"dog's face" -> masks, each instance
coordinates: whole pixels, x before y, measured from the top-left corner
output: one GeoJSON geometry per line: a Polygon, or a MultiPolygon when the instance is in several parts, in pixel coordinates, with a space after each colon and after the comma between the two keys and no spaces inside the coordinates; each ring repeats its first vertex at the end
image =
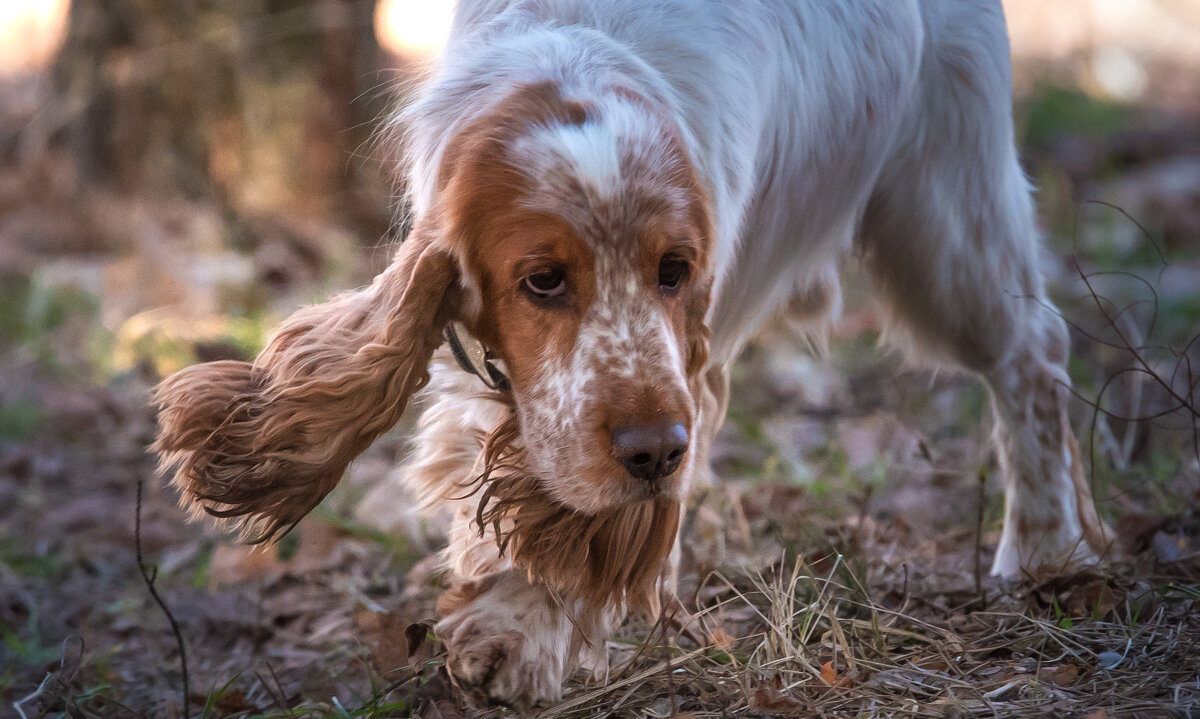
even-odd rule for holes
{"type": "Polygon", "coordinates": [[[463,314],[470,330],[504,360],[513,389],[528,467],[552,498],[584,514],[655,497],[681,498],[681,479],[688,470],[696,409],[697,376],[707,357],[707,331],[703,324],[711,286],[709,209],[696,173],[675,134],[640,99],[616,94],[605,107],[585,106],[563,99],[552,86],[536,86],[518,91],[499,109],[462,132],[444,156],[440,206],[462,267],[463,314]]]}
{"type": "MultiPolygon", "coordinates": [[[[301,309],[282,323],[254,362],[223,361],[194,365],[168,378],[155,390],[161,429],[154,447],[190,509],[226,519],[260,542],[288,529],[333,489],[349,462],[399,419],[412,393],[422,384],[445,323],[455,316],[504,360],[514,390],[527,475],[553,503],[599,519],[587,541],[597,543],[595,531],[642,536],[659,555],[671,547],[679,500],[690,457],[701,372],[707,361],[711,231],[707,198],[677,133],[642,98],[618,90],[596,107],[569,101],[549,83],[525,87],[457,133],[440,157],[434,202],[422,215],[390,264],[368,287],[301,309]]],[[[648,597],[656,570],[631,578],[618,561],[603,565],[626,578],[598,577],[592,584],[607,591],[639,583],[648,597]]]]}

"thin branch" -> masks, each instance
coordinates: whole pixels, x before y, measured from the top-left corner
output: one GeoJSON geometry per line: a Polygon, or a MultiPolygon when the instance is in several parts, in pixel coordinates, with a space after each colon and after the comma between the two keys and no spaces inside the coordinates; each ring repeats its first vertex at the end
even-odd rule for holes
{"type": "Polygon", "coordinates": [[[143,558],[141,538],[141,518],[143,483],[140,478],[137,483],[135,518],[135,542],[136,560],[140,575],[151,596],[167,618],[179,649],[182,678],[182,711],[184,719],[190,719],[189,703],[190,699],[190,689],[188,667],[184,640],[177,621],[156,588],[157,567],[148,569],[143,558]]]}

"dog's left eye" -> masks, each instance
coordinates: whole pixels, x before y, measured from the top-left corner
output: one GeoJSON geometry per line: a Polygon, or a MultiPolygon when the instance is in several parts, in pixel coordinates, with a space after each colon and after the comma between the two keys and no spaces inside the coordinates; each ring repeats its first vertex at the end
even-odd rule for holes
{"type": "Polygon", "coordinates": [[[688,275],[689,270],[687,261],[677,256],[667,255],[661,259],[658,272],[658,282],[660,290],[672,291],[678,289],[688,275]]]}
{"type": "Polygon", "coordinates": [[[549,299],[561,296],[566,293],[566,286],[565,273],[559,269],[544,269],[528,276],[523,281],[526,291],[536,298],[541,299],[549,299]]]}

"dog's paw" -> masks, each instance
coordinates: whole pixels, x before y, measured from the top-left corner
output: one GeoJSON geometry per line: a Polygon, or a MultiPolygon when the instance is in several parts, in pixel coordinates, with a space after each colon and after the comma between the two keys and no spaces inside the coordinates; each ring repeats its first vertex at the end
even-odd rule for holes
{"type": "Polygon", "coordinates": [[[534,707],[559,700],[568,666],[574,666],[571,622],[545,594],[545,590],[510,576],[491,583],[467,602],[457,606],[436,625],[435,631],[445,642],[447,649],[446,666],[455,683],[475,706],[498,704],[526,712],[534,707]]]}
{"type": "Polygon", "coordinates": [[[530,635],[528,627],[519,629],[509,625],[487,612],[467,610],[441,620],[434,631],[444,637],[447,648],[446,666],[455,683],[476,707],[499,703],[525,713],[538,705],[560,700],[566,646],[557,646],[552,637],[530,635]]]}
{"type": "Polygon", "coordinates": [[[1030,536],[1022,536],[1006,529],[998,546],[991,574],[1008,582],[1017,582],[1027,579],[1039,580],[1054,576],[1067,576],[1101,563],[1101,558],[1087,542],[1082,534],[1074,535],[1067,532],[1046,531],[1030,536]]]}
{"type": "Polygon", "coordinates": [[[1008,581],[1039,580],[1054,576],[1067,576],[1100,564],[1111,555],[1113,533],[1096,513],[1087,479],[1082,471],[1077,447],[1072,439],[1066,456],[1070,461],[1046,481],[1033,484],[1025,481],[1026,489],[1021,492],[1011,492],[1007,500],[1004,526],[992,568],[992,574],[1008,581]]]}
{"type": "Polygon", "coordinates": [[[1073,502],[1053,503],[1059,500],[1053,500],[1049,511],[1041,507],[1036,511],[1010,511],[1006,519],[991,571],[992,575],[1008,581],[1039,580],[1055,576],[1067,576],[1102,563],[1111,550],[1111,532],[1096,516],[1089,502],[1085,512],[1078,512],[1073,502]],[[1065,511],[1057,509],[1067,504],[1065,511]]]}

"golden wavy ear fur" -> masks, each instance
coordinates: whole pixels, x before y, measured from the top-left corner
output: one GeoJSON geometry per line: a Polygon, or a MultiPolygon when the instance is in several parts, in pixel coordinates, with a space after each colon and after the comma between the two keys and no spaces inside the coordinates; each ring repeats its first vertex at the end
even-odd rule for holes
{"type": "Polygon", "coordinates": [[[426,220],[403,242],[391,266],[364,289],[340,295],[327,303],[303,308],[283,322],[255,362],[221,361],[188,367],[163,381],[154,391],[161,431],[152,449],[159,454],[163,473],[171,472],[187,506],[230,521],[253,542],[265,541],[291,528],[337,484],[348,464],[377,437],[398,422],[410,396],[428,379],[427,366],[442,329],[456,309],[457,264],[436,240],[426,220]]]}

